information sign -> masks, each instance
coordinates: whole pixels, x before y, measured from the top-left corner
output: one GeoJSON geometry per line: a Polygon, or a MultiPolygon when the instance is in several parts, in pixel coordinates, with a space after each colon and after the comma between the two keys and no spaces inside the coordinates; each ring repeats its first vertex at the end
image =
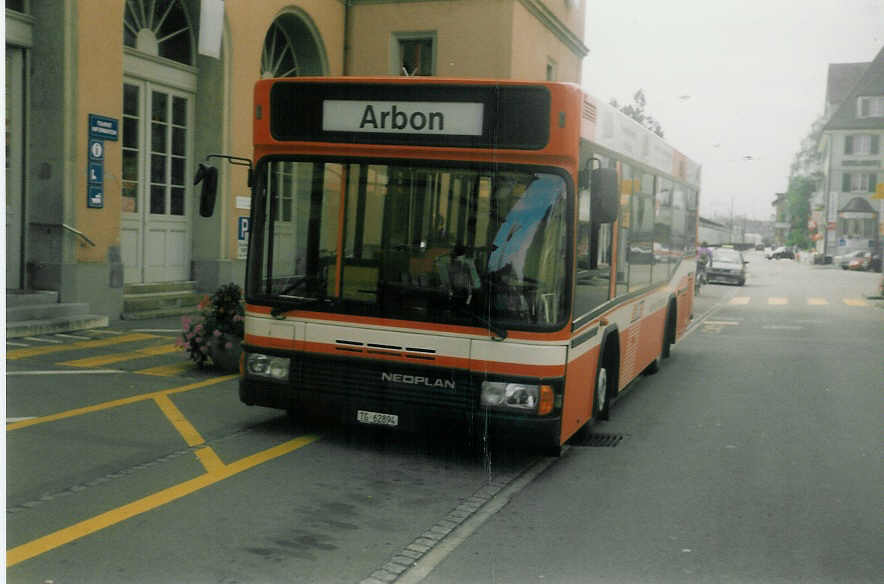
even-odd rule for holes
{"type": "Polygon", "coordinates": [[[103,185],[97,184],[91,184],[88,186],[87,197],[87,208],[103,208],[104,195],[103,194],[103,185]]]}
{"type": "Polygon", "coordinates": [[[96,139],[117,141],[119,133],[118,124],[118,120],[116,119],[96,114],[89,114],[89,137],[96,139]]]}

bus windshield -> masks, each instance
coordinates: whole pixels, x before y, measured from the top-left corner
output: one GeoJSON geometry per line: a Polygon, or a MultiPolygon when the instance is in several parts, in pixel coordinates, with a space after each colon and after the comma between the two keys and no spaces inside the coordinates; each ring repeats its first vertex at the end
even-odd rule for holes
{"type": "Polygon", "coordinates": [[[251,302],[273,305],[278,312],[301,308],[406,320],[484,326],[493,330],[550,330],[563,325],[568,313],[569,247],[567,243],[567,183],[560,174],[516,167],[484,169],[422,165],[414,162],[389,164],[379,163],[303,160],[275,158],[258,166],[247,289],[251,302]]]}

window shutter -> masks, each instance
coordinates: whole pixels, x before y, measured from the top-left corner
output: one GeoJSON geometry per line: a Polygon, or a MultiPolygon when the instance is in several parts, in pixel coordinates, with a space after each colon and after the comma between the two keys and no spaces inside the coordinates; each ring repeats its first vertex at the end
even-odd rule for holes
{"type": "Polygon", "coordinates": [[[846,137],[845,135],[844,150],[844,154],[853,154],[853,136],[847,135],[846,137]]]}
{"type": "Polygon", "coordinates": [[[877,173],[870,173],[868,177],[868,193],[876,193],[877,177],[877,173]]]}
{"type": "Polygon", "coordinates": [[[869,112],[870,100],[867,98],[859,98],[860,102],[860,117],[869,117],[869,112]]]}
{"type": "Polygon", "coordinates": [[[871,151],[870,149],[871,154],[879,154],[879,135],[873,134],[871,137],[871,151]]]}
{"type": "Polygon", "coordinates": [[[850,192],[851,188],[850,187],[850,173],[844,172],[842,175],[842,192],[850,192]]]}

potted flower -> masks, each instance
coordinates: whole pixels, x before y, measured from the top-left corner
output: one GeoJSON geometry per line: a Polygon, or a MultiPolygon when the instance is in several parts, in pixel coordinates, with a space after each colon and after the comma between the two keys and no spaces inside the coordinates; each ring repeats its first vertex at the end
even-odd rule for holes
{"type": "Polygon", "coordinates": [[[200,368],[210,362],[224,371],[238,371],[242,340],[244,333],[244,311],[241,288],[233,282],[219,287],[211,297],[205,296],[199,305],[199,314],[194,317],[186,316],[182,318],[182,335],[177,344],[184,348],[188,355],[200,368]]]}

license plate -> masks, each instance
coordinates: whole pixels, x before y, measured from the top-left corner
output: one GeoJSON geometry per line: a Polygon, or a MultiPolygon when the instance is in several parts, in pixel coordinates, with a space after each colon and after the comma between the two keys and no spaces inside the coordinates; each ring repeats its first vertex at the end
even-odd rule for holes
{"type": "Polygon", "coordinates": [[[357,421],[363,423],[390,426],[398,426],[398,417],[397,415],[374,412],[371,411],[357,410],[357,421]]]}

